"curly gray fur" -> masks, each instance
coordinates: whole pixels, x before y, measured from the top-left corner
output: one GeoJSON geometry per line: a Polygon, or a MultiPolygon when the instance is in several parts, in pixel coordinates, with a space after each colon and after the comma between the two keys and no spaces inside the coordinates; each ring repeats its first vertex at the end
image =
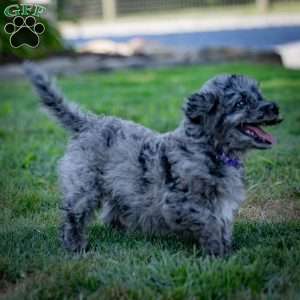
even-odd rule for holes
{"type": "Polygon", "coordinates": [[[83,112],[66,101],[55,85],[41,69],[31,63],[26,63],[25,68],[44,105],[72,135],[68,148],[59,165],[60,182],[63,195],[62,209],[63,219],[61,232],[64,246],[71,251],[82,251],[86,246],[85,230],[96,209],[101,209],[102,222],[116,228],[127,230],[140,230],[145,233],[156,234],[174,233],[184,236],[192,237],[206,253],[214,255],[226,255],[230,250],[234,216],[245,199],[244,182],[243,178],[244,168],[234,168],[219,159],[220,150],[230,157],[242,160],[246,151],[252,148],[270,148],[269,143],[261,143],[240,131],[240,126],[244,123],[278,123],[278,107],[273,103],[264,100],[255,80],[239,75],[220,75],[207,82],[199,91],[188,97],[184,106],[184,118],[178,128],[172,132],[160,134],[137,124],[114,117],[98,117],[92,114],[83,112]]]}

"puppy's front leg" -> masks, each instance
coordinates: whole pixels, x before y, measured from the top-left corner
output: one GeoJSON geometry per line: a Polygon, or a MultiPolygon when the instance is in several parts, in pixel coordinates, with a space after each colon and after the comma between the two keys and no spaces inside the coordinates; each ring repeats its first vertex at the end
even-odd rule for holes
{"type": "Polygon", "coordinates": [[[217,218],[217,217],[210,213],[205,213],[207,214],[201,215],[201,226],[193,226],[193,231],[194,235],[200,246],[206,254],[216,256],[222,256],[226,255],[229,248],[225,245],[227,240],[224,237],[224,226],[222,221],[217,218]]]}
{"type": "Polygon", "coordinates": [[[185,197],[178,199],[178,195],[173,198],[169,197],[166,198],[162,209],[165,220],[171,230],[178,233],[183,232],[192,232],[193,237],[195,238],[199,245],[207,255],[224,256],[227,252],[227,248],[224,241],[224,222],[215,216],[209,209],[201,207],[190,201],[185,197]]]}
{"type": "Polygon", "coordinates": [[[231,253],[232,251],[232,235],[233,225],[233,221],[225,221],[224,219],[223,223],[222,232],[222,239],[224,246],[224,254],[227,255],[231,253]]]}

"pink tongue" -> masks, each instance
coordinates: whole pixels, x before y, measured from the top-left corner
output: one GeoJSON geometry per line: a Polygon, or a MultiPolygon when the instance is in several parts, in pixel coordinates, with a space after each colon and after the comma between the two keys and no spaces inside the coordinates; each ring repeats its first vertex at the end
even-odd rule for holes
{"type": "Polygon", "coordinates": [[[256,135],[260,137],[262,140],[266,140],[267,141],[271,144],[275,144],[276,142],[276,140],[271,134],[264,131],[259,127],[258,126],[254,126],[246,125],[245,128],[250,130],[256,133],[256,135]]]}

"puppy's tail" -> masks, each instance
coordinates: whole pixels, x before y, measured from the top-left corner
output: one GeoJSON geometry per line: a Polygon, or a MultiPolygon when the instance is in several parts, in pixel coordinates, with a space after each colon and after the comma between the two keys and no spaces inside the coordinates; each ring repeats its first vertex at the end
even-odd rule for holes
{"type": "Polygon", "coordinates": [[[42,103],[46,108],[64,127],[72,132],[79,132],[83,131],[92,120],[95,116],[89,113],[84,113],[75,105],[66,101],[64,97],[60,91],[57,87],[54,81],[50,79],[48,75],[39,67],[35,64],[30,62],[25,62],[24,65],[25,72],[31,81],[41,99],[42,103]]]}

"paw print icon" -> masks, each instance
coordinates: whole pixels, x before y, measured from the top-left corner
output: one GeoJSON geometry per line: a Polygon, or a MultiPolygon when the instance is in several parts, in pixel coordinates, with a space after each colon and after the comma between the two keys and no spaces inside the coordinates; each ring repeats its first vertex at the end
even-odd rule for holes
{"type": "Polygon", "coordinates": [[[40,36],[45,30],[45,26],[41,23],[37,23],[33,16],[27,16],[25,19],[21,16],[16,16],[11,23],[7,23],[4,28],[5,32],[10,35],[10,43],[13,48],[18,48],[22,46],[22,45],[26,45],[32,48],[38,47],[40,40],[40,36]]]}

